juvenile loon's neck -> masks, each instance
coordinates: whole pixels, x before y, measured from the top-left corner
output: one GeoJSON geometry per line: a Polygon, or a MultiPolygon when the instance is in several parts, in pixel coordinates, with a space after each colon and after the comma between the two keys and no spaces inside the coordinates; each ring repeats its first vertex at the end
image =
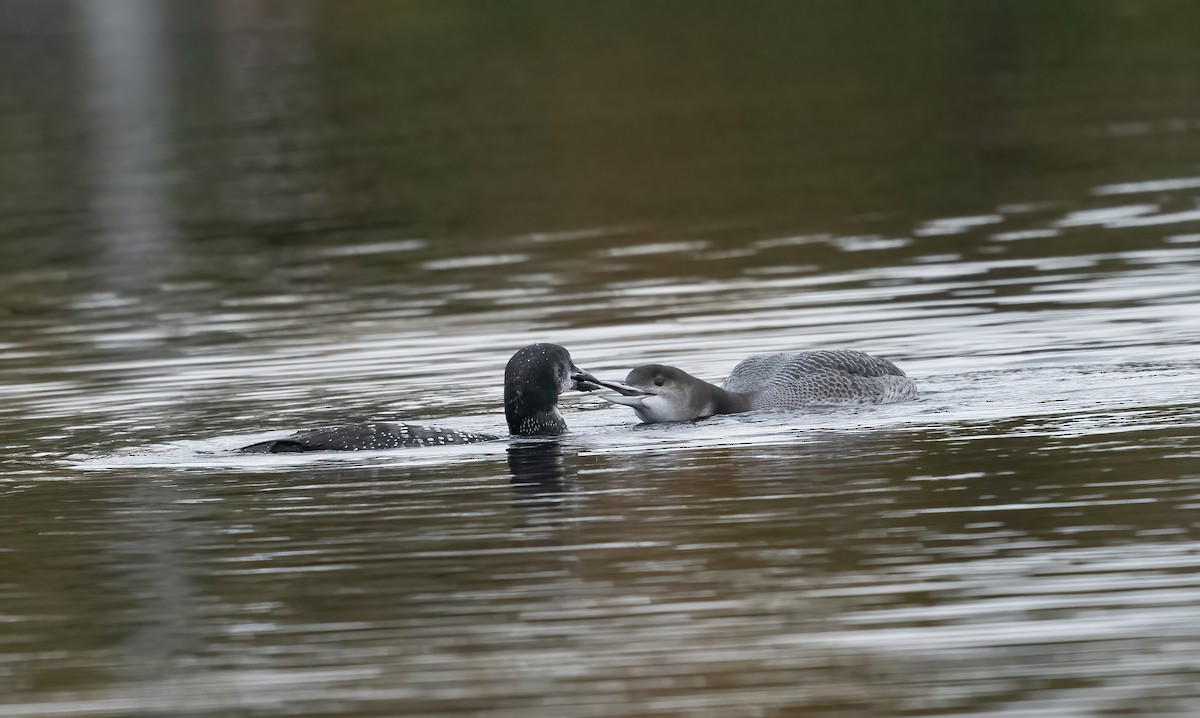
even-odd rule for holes
{"type": "Polygon", "coordinates": [[[749,394],[728,391],[720,387],[703,381],[704,398],[710,410],[708,415],[742,413],[751,410],[751,395],[749,394]]]}

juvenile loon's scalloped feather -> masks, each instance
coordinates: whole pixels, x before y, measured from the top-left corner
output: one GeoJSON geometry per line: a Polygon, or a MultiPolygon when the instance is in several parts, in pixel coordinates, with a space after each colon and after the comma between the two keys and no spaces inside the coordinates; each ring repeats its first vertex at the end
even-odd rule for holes
{"type": "Polygon", "coordinates": [[[751,356],[739,363],[721,387],[727,391],[749,395],[751,409],[794,409],[812,405],[892,403],[916,398],[916,383],[890,361],[860,352],[845,350],[828,350],[789,354],[783,353],[751,356]]]}

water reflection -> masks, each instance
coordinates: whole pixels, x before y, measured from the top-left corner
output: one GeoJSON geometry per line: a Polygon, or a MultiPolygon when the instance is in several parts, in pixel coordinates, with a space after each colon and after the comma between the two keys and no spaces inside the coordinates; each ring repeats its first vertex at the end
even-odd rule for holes
{"type": "Polygon", "coordinates": [[[317,69],[314,45],[320,5],[310,0],[284,3],[234,0],[219,0],[211,5],[216,32],[213,53],[219,68],[221,122],[230,128],[231,141],[215,146],[221,153],[214,157],[196,157],[198,168],[213,184],[214,197],[207,198],[221,208],[218,216],[241,223],[256,225],[267,231],[276,226],[291,226],[328,215],[324,185],[325,144],[322,135],[323,95],[314,75],[317,69]]]}
{"type": "Polygon", "coordinates": [[[525,440],[514,440],[507,449],[507,460],[512,479],[512,485],[524,503],[546,506],[557,504],[564,489],[566,471],[563,455],[563,448],[559,440],[550,439],[533,441],[525,440]]]}
{"type": "MultiPolygon", "coordinates": [[[[103,247],[98,264],[107,268],[100,277],[107,292],[91,297],[89,304],[112,307],[130,303],[129,295],[155,290],[179,259],[177,226],[170,194],[174,162],[169,118],[174,101],[163,5],[152,0],[89,0],[75,3],[87,53],[83,67],[90,74],[87,110],[93,155],[90,184],[96,228],[89,235],[103,247]]],[[[134,535],[112,535],[103,551],[119,559],[121,570],[108,577],[110,588],[127,595],[133,603],[107,669],[111,681],[126,682],[165,680],[176,673],[171,659],[202,648],[195,630],[197,591],[187,555],[193,544],[189,532],[173,530],[180,493],[174,481],[148,481],[130,485],[112,495],[109,521],[115,526],[135,524],[134,535]]],[[[161,337],[159,330],[127,331],[123,341],[142,347],[161,337]]]]}
{"type": "Polygon", "coordinates": [[[169,132],[171,111],[174,103],[163,6],[151,0],[88,0],[76,3],[87,51],[84,69],[90,73],[87,115],[91,122],[94,159],[91,183],[96,221],[95,239],[103,244],[102,264],[110,268],[104,277],[116,289],[155,287],[170,272],[170,263],[178,260],[174,245],[178,234],[169,195],[174,162],[169,132]]]}
{"type": "Polygon", "coordinates": [[[1200,5],[958,3],[731,6],[510,3],[15,1],[0,3],[0,310],[1,556],[12,567],[0,576],[0,715],[514,715],[547,718],[642,715],[1193,714],[1200,578],[1194,516],[1200,492],[1196,350],[1200,128],[1192,62],[1200,5]],[[661,361],[718,382],[747,353],[847,347],[893,358],[922,386],[914,404],[736,416],[646,428],[588,396],[563,397],[570,434],[559,439],[334,456],[249,457],[228,452],[256,432],[370,416],[496,433],[502,368],[514,348],[539,340],[561,343],[598,375],[661,361]]]}

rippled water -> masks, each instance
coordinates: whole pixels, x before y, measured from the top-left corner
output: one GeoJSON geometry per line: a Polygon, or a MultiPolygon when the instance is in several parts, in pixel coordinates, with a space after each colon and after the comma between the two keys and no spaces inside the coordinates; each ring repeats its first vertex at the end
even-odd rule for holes
{"type": "Polygon", "coordinates": [[[1197,9],[1129,3],[766,4],[746,7],[422,3],[210,2],[168,7],[148,0],[0,4],[0,437],[0,716],[301,715],[390,716],[1194,715],[1199,711],[1200,493],[1200,121],[1193,39],[1197,9]],[[618,379],[637,363],[666,362],[717,382],[747,353],[847,347],[890,357],[920,383],[916,403],[728,416],[687,424],[646,426],[592,395],[567,395],[563,412],[573,431],[563,439],[346,454],[244,456],[228,450],[299,427],[376,417],[503,433],[500,380],[509,355],[534,340],[565,344],[581,367],[618,379]]]}

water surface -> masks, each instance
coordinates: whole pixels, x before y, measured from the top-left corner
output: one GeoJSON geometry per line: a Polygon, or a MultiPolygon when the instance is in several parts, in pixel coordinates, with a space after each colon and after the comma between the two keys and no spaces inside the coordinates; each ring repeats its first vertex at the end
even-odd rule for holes
{"type": "Polygon", "coordinates": [[[1200,283],[1200,112],[1191,5],[1120,3],[763,3],[747,9],[655,4],[210,2],[168,6],[148,0],[0,4],[0,438],[0,716],[389,716],[1194,715],[1200,704],[1200,546],[1194,537],[1200,498],[1200,283]],[[561,439],[341,455],[241,456],[230,449],[302,426],[377,417],[502,433],[501,376],[509,355],[534,340],[565,344],[581,367],[618,379],[636,363],[665,362],[717,382],[747,353],[842,347],[888,356],[919,382],[921,399],[909,404],[726,416],[683,425],[639,426],[630,412],[583,394],[563,399],[571,434],[561,439]]]}

